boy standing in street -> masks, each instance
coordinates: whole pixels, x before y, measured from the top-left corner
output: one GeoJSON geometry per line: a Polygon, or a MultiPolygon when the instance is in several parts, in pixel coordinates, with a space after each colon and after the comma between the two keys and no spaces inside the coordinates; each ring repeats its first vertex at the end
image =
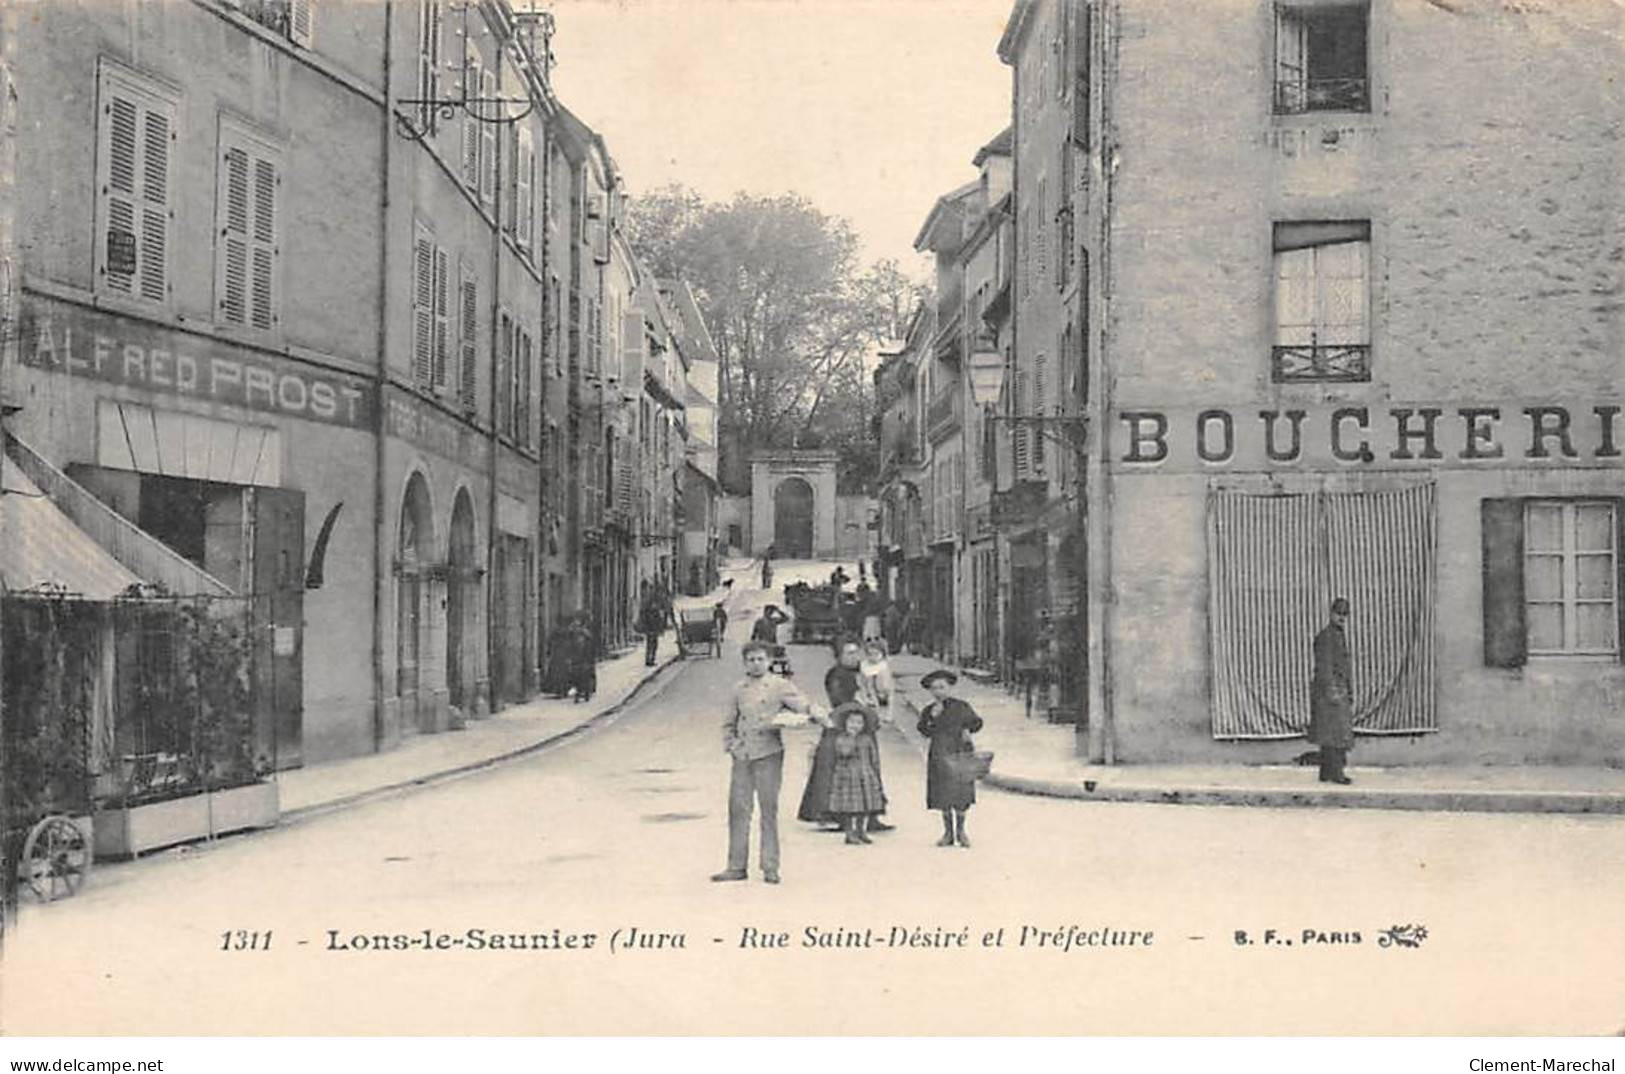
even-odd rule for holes
{"type": "Polygon", "coordinates": [[[785,726],[827,725],[828,717],[786,678],[769,674],[770,651],[768,645],[753,639],[741,648],[746,675],[736,686],[723,727],[724,747],[732,759],[729,799],[729,841],[727,869],[710,877],[714,882],[737,881],[747,879],[750,822],[754,804],[761,809],[760,859],[765,883],[778,884],[780,859],[777,808],[782,783],[784,747],[780,730],[785,726]]]}

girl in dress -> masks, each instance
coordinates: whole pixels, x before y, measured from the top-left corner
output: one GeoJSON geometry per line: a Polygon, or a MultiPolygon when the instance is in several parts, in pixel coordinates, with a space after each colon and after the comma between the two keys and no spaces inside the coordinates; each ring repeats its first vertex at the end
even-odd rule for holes
{"type": "Polygon", "coordinates": [[[849,703],[831,713],[831,720],[840,730],[834,741],[833,751],[835,760],[829,799],[829,812],[841,819],[847,844],[868,844],[872,842],[867,831],[870,816],[884,811],[886,804],[881,782],[876,739],[867,730],[868,714],[860,703],[849,703]]]}
{"type": "Polygon", "coordinates": [[[882,722],[891,724],[896,722],[896,705],[899,700],[895,677],[889,665],[886,643],[883,639],[877,638],[866,642],[864,656],[859,666],[859,699],[879,712],[882,722]]]}
{"type": "Polygon", "coordinates": [[[949,696],[958,676],[946,670],[939,669],[926,674],[921,681],[934,698],[921,712],[917,726],[919,733],[929,738],[927,781],[927,807],[941,812],[945,831],[936,845],[970,847],[965,822],[965,813],[975,801],[975,780],[962,775],[948,759],[955,754],[966,754],[975,751],[969,735],[982,729],[983,721],[965,701],[949,696]]]}

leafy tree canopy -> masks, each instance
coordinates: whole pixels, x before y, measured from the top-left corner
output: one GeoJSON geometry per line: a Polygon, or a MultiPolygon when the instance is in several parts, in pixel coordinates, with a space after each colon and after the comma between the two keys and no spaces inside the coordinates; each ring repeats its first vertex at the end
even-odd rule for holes
{"type": "Polygon", "coordinates": [[[633,200],[629,214],[629,234],[641,257],[657,275],[682,277],[691,286],[719,352],[719,420],[722,481],[730,492],[748,492],[750,451],[766,448],[827,448],[839,452],[842,492],[862,492],[872,481],[876,460],[868,425],[873,406],[868,361],[882,342],[898,337],[920,291],[893,260],[860,266],[857,239],[846,220],[826,215],[798,194],[763,197],[739,193],[727,202],[711,202],[681,185],[672,185],[633,200]]]}

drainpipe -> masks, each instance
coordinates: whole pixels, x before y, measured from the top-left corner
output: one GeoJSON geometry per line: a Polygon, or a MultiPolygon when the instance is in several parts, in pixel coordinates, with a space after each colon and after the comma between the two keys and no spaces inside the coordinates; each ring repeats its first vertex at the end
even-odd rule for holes
{"type": "MultiPolygon", "coordinates": [[[[502,308],[501,293],[502,209],[503,202],[502,171],[503,128],[499,128],[494,139],[492,198],[492,256],[491,321],[492,331],[489,439],[486,613],[487,675],[490,713],[498,712],[497,651],[498,626],[493,617],[497,585],[496,570],[499,453],[498,372],[501,343],[500,321],[502,308]]],[[[500,85],[502,51],[499,43],[497,55],[497,78],[500,85]]],[[[509,341],[513,343],[517,325],[510,325],[509,341]]],[[[512,380],[512,365],[508,372],[512,380]]]]}
{"type": "Polygon", "coordinates": [[[387,386],[389,261],[392,151],[393,89],[391,82],[393,0],[385,0],[383,11],[384,29],[382,76],[385,100],[381,120],[381,189],[379,249],[378,352],[374,372],[374,453],[375,473],[373,503],[374,518],[371,657],[373,704],[373,752],[382,752],[385,740],[385,686],[383,640],[385,555],[387,546],[385,488],[387,468],[385,403],[387,386]]]}
{"type": "Polygon", "coordinates": [[[1112,235],[1116,146],[1113,95],[1117,70],[1116,29],[1120,13],[1115,5],[1102,5],[1100,82],[1101,116],[1099,136],[1102,199],[1098,241],[1101,293],[1099,322],[1098,405],[1094,422],[1096,432],[1089,510],[1091,539],[1090,618],[1092,645],[1091,698],[1100,717],[1098,738],[1090,743],[1090,759],[1107,765],[1117,763],[1112,647],[1116,628],[1116,599],[1112,560],[1112,476],[1108,451],[1114,382],[1110,344],[1115,289],[1112,262],[1112,235]]]}

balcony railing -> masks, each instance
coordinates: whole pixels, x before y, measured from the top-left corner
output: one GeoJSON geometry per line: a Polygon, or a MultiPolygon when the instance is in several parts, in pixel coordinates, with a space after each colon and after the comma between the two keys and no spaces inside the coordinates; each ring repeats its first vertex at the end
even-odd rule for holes
{"type": "Polygon", "coordinates": [[[1369,80],[1362,76],[1311,80],[1294,79],[1277,81],[1275,88],[1275,113],[1280,114],[1297,114],[1325,111],[1369,112],[1369,80]]]}
{"type": "Polygon", "coordinates": [[[1272,378],[1275,383],[1318,382],[1368,382],[1371,378],[1369,345],[1333,345],[1313,344],[1304,346],[1277,346],[1273,348],[1272,365],[1272,378]]]}
{"type": "Polygon", "coordinates": [[[937,396],[929,402],[927,413],[927,436],[933,440],[959,429],[962,421],[962,391],[957,386],[952,389],[937,396]]]}

